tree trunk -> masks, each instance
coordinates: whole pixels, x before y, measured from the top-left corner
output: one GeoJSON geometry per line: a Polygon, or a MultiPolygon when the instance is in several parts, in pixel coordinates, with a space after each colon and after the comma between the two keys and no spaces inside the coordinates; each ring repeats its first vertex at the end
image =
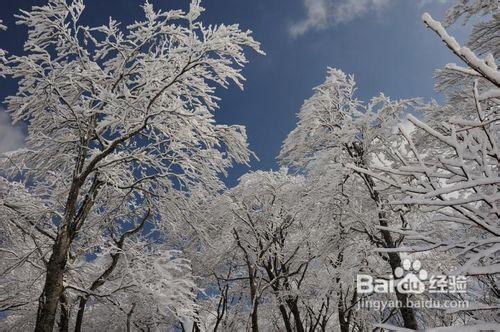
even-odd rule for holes
{"type": "Polygon", "coordinates": [[[132,315],[134,311],[135,307],[135,303],[133,303],[133,304],[130,311],[127,314],[126,327],[126,331],[129,332],[131,331],[131,321],[132,315]]]}
{"type": "Polygon", "coordinates": [[[250,288],[252,304],[251,319],[251,326],[252,332],[257,332],[259,331],[258,326],[258,302],[256,284],[254,278],[253,269],[249,267],[249,275],[251,275],[250,282],[250,288]]]}
{"type": "MultiPolygon", "coordinates": [[[[396,296],[398,300],[402,305],[399,309],[403,319],[404,327],[416,330],[418,329],[418,325],[415,316],[414,310],[407,305],[408,295],[400,292],[396,290],[396,296]]],[[[401,266],[401,259],[399,253],[392,252],[388,253],[389,263],[391,267],[392,273],[394,274],[395,269],[401,266]]],[[[396,246],[395,245],[390,232],[386,230],[381,230],[382,235],[385,243],[388,248],[392,248],[396,246]]],[[[384,227],[387,227],[386,217],[384,212],[379,212],[379,224],[384,227]]]]}
{"type": "Polygon", "coordinates": [[[285,326],[285,328],[287,332],[293,332],[293,331],[288,314],[286,308],[283,304],[280,304],[279,307],[280,312],[282,316],[285,326]]]}
{"type": "Polygon", "coordinates": [[[339,319],[340,331],[343,332],[349,332],[349,323],[346,319],[344,310],[341,307],[341,305],[343,304],[339,303],[339,313],[338,311],[339,319]]]}
{"type": "Polygon", "coordinates": [[[289,307],[294,318],[296,331],[299,332],[305,332],[300,315],[300,311],[298,307],[297,300],[298,299],[292,299],[287,301],[287,303],[289,307]]]}
{"type": "MultiPolygon", "coordinates": [[[[279,305],[279,309],[284,322],[285,328],[287,332],[291,332],[293,331],[289,316],[287,312],[287,310],[284,304],[280,303],[279,305]]],[[[275,276],[273,272],[272,264],[273,263],[269,262],[268,263],[265,267],[265,269],[267,273],[270,280],[274,280],[275,276]]],[[[271,287],[272,287],[278,300],[279,300],[279,295],[280,289],[279,284],[275,283],[273,283],[271,287]]]]}
{"type": "Polygon", "coordinates": [[[233,234],[238,246],[244,253],[248,272],[250,291],[250,295],[252,303],[251,314],[251,330],[254,332],[258,332],[258,305],[259,300],[257,291],[257,287],[256,283],[255,278],[257,274],[256,269],[253,265],[245,248],[242,244],[239,237],[237,230],[233,228],[233,234]]]}
{"type": "MultiPolygon", "coordinates": [[[[352,307],[350,308],[345,308],[346,304],[344,303],[345,299],[341,291],[339,292],[338,305],[338,317],[340,329],[341,332],[350,332],[352,307]]],[[[356,300],[356,293],[355,293],[351,300],[351,306],[353,306],[356,300]]]]}
{"type": "Polygon", "coordinates": [[[64,289],[63,280],[64,271],[66,266],[68,253],[71,242],[67,227],[63,226],[57,237],[53,247],[53,251],[48,262],[47,267],[46,278],[42,294],[39,299],[39,304],[35,328],[35,332],[52,332],[54,326],[58,303],[64,289]]]}
{"type": "MultiPolygon", "coordinates": [[[[346,316],[346,312],[344,306],[344,297],[342,293],[342,289],[340,289],[338,293],[338,299],[337,303],[338,307],[338,318],[340,329],[341,332],[349,332],[350,323],[346,316]]],[[[339,284],[339,278],[337,278],[337,284],[339,284]]],[[[338,256],[343,257],[343,254],[338,256]]]]}
{"type": "Polygon", "coordinates": [[[75,326],[75,332],[80,332],[82,327],[83,322],[83,318],[85,310],[87,299],[86,297],[81,297],[79,303],[75,326]]]}
{"type": "MultiPolygon", "coordinates": [[[[396,289],[396,298],[402,303],[402,307],[399,308],[401,314],[404,322],[404,327],[416,330],[418,329],[418,325],[415,316],[414,310],[406,305],[408,297],[407,294],[401,294],[396,289]]],[[[382,209],[382,200],[379,193],[375,188],[375,183],[372,177],[369,175],[358,173],[361,178],[363,179],[372,199],[376,204],[379,209],[382,209]]],[[[391,232],[386,229],[381,229],[380,232],[383,238],[384,247],[389,248],[395,248],[396,246],[392,236],[391,232]]],[[[396,252],[390,252],[388,255],[390,265],[393,275],[396,268],[401,266],[401,261],[400,254],[396,252]]],[[[361,146],[357,144],[353,144],[354,150],[358,159],[358,163],[364,167],[369,168],[368,164],[364,161],[364,152],[361,146]]],[[[380,226],[384,227],[388,227],[387,218],[387,214],[381,210],[378,214],[378,221],[380,226]]],[[[347,145],[347,150],[351,157],[356,157],[352,150],[347,145]]]]}
{"type": "MultiPolygon", "coordinates": [[[[116,242],[117,248],[120,250],[115,253],[111,254],[111,263],[101,275],[92,283],[90,287],[90,291],[94,291],[104,284],[107,279],[115,269],[118,263],[121,256],[121,251],[128,236],[130,236],[140,231],[145,224],[148,219],[150,215],[150,210],[148,210],[139,225],[133,229],[128,231],[121,235],[120,239],[116,242]]],[[[82,328],[84,315],[88,298],[87,296],[81,296],[80,298],[79,307],[76,320],[75,328],[75,332],[80,332],[82,328]]],[[[135,302],[129,314],[131,316],[135,306],[135,302]]]]}
{"type": "Polygon", "coordinates": [[[60,310],[59,331],[62,332],[69,332],[69,328],[70,312],[69,302],[67,296],[63,293],[60,299],[60,310]]]}

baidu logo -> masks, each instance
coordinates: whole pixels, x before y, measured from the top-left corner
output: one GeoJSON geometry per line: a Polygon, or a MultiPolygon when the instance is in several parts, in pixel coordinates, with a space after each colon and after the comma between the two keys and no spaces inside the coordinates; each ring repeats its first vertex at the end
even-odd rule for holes
{"type": "Polygon", "coordinates": [[[425,292],[425,285],[423,281],[427,279],[428,275],[427,271],[421,268],[421,263],[418,259],[413,262],[406,258],[403,262],[402,267],[397,267],[394,272],[395,279],[401,279],[397,284],[397,289],[399,293],[421,294],[425,292]]]}
{"type": "Polygon", "coordinates": [[[393,293],[396,291],[403,294],[421,294],[427,291],[431,293],[465,293],[468,280],[463,276],[430,275],[422,266],[421,262],[417,260],[404,259],[401,267],[397,267],[394,271],[394,275],[390,275],[389,278],[374,278],[370,275],[358,274],[356,279],[357,287],[357,292],[361,294],[384,293],[393,293]]]}

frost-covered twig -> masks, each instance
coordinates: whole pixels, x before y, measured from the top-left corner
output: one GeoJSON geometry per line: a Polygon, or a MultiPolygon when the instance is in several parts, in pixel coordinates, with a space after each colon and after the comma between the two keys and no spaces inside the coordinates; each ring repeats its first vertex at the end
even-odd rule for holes
{"type": "Polygon", "coordinates": [[[474,70],[481,74],[484,78],[488,80],[498,87],[500,87],[500,73],[496,69],[489,66],[484,60],[480,59],[467,47],[461,47],[457,41],[447,33],[441,23],[433,19],[430,14],[424,12],[422,18],[426,25],[439,35],[444,42],[451,50],[474,70]]]}

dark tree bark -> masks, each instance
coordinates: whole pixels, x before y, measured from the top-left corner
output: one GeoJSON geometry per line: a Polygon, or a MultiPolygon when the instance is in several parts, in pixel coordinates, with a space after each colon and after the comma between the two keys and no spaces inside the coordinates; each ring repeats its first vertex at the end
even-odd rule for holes
{"type": "MultiPolygon", "coordinates": [[[[287,332],[291,332],[293,331],[291,322],[289,314],[288,314],[286,306],[282,303],[280,301],[279,307],[278,305],[279,309],[281,315],[287,332]]],[[[264,266],[270,281],[271,280],[274,280],[276,277],[273,271],[273,262],[270,261],[264,266]]],[[[275,282],[271,286],[276,296],[279,296],[280,287],[279,283],[275,282]]]]}
{"type": "MultiPolygon", "coordinates": [[[[396,248],[397,246],[392,236],[391,232],[387,230],[388,222],[387,213],[382,210],[381,211],[383,203],[379,193],[375,188],[375,184],[373,178],[369,175],[356,172],[363,180],[369,192],[372,199],[376,204],[380,210],[378,214],[378,222],[380,226],[385,227],[379,231],[383,241],[382,245],[386,248],[396,248]]],[[[402,304],[399,310],[403,319],[404,327],[416,330],[418,329],[418,324],[415,315],[414,310],[407,305],[408,295],[400,293],[396,289],[396,297],[402,304]]],[[[355,159],[360,166],[367,168],[367,165],[364,160],[364,152],[361,145],[355,143],[351,146],[346,146],[347,150],[351,157],[355,159]]],[[[388,255],[388,259],[393,275],[396,268],[401,266],[401,261],[400,254],[396,252],[390,252],[388,255]]]]}
{"type": "MultiPolygon", "coordinates": [[[[51,255],[47,265],[46,279],[42,293],[39,299],[39,303],[35,328],[35,332],[52,332],[54,326],[57,307],[62,294],[64,290],[63,279],[72,241],[85,220],[92,207],[99,188],[103,184],[98,181],[98,175],[96,173],[85,199],[83,199],[79,209],[77,211],[77,204],[80,190],[86,178],[75,178],[70,188],[63,220],[54,243],[51,255]]],[[[81,167],[76,166],[75,174],[81,171],[81,167]]],[[[82,161],[76,163],[83,166],[84,155],[81,156],[82,161]]]]}
{"type": "Polygon", "coordinates": [[[251,316],[251,324],[252,332],[257,332],[259,331],[258,326],[258,298],[256,282],[254,276],[253,272],[254,273],[253,269],[249,263],[249,267],[250,283],[250,291],[252,303],[251,316]]]}
{"type": "MultiPolygon", "coordinates": [[[[228,299],[229,285],[227,282],[223,287],[221,284],[219,278],[215,275],[220,293],[220,299],[217,308],[217,313],[216,322],[214,327],[213,332],[217,332],[219,327],[223,320],[227,311],[228,303],[228,299]]],[[[230,267],[227,275],[226,280],[230,278],[232,270],[232,268],[230,267]]]]}
{"type": "MultiPolygon", "coordinates": [[[[416,330],[418,329],[418,325],[415,316],[414,310],[407,305],[408,301],[408,295],[401,293],[396,290],[396,296],[398,300],[402,305],[399,309],[404,322],[404,327],[416,330]]],[[[394,274],[395,269],[401,266],[401,259],[399,253],[389,252],[388,257],[392,272],[394,274]]],[[[390,232],[386,230],[381,230],[381,233],[384,239],[385,244],[387,248],[392,248],[396,247],[390,232]]],[[[380,211],[379,216],[379,224],[384,227],[387,227],[387,223],[385,217],[385,213],[380,211]]]]}
{"type": "MultiPolygon", "coordinates": [[[[341,285],[340,281],[340,277],[336,277],[335,281],[338,286],[337,296],[338,300],[337,299],[338,313],[338,321],[341,332],[349,332],[350,326],[350,315],[345,311],[347,311],[344,294],[343,294],[341,285]]],[[[331,261],[332,264],[335,269],[340,269],[344,259],[343,251],[339,249],[339,253],[335,262],[331,261]]]]}
{"type": "Polygon", "coordinates": [[[350,325],[348,320],[346,318],[346,313],[344,310],[343,306],[344,306],[341,299],[339,299],[339,303],[338,304],[339,308],[338,309],[339,321],[340,331],[343,332],[349,332],[350,325]]]}
{"type": "Polygon", "coordinates": [[[126,328],[126,332],[130,332],[131,330],[131,319],[133,312],[135,308],[135,303],[134,303],[131,308],[129,312],[127,313],[126,328]]]}
{"type": "Polygon", "coordinates": [[[67,227],[63,226],[57,237],[53,247],[53,251],[47,265],[47,269],[46,278],[42,294],[39,299],[39,305],[37,313],[37,318],[35,328],[35,332],[52,332],[55,321],[58,303],[63,291],[63,278],[64,272],[67,262],[67,258],[71,241],[67,227]]]}
{"type": "Polygon", "coordinates": [[[294,318],[296,332],[303,332],[305,331],[303,326],[302,321],[300,314],[300,310],[299,310],[297,298],[293,298],[295,299],[288,300],[287,303],[288,307],[289,307],[294,318]]]}
{"type": "MultiPolygon", "coordinates": [[[[111,255],[112,261],[108,267],[92,284],[89,291],[94,291],[98,288],[105,283],[106,279],[113,271],[118,263],[120,256],[121,252],[119,251],[111,255]]],[[[86,304],[88,300],[88,296],[86,295],[84,296],[80,296],[79,306],[78,309],[75,326],[75,332],[80,332],[82,329],[84,315],[86,307],[86,304]]],[[[123,246],[123,242],[119,242],[118,247],[120,250],[123,246]]],[[[127,321],[131,318],[127,315],[127,321]]]]}
{"type": "Polygon", "coordinates": [[[240,240],[238,232],[234,228],[233,231],[234,237],[238,246],[244,254],[248,272],[250,291],[250,297],[252,302],[251,315],[251,326],[252,332],[259,332],[258,325],[258,315],[259,295],[257,291],[257,286],[255,278],[256,276],[256,269],[251,260],[246,249],[242,244],[240,240]]]}
{"type": "Polygon", "coordinates": [[[279,307],[280,312],[284,322],[285,328],[287,332],[293,332],[292,326],[290,321],[288,313],[286,307],[282,304],[280,304],[279,307]]]}
{"type": "Polygon", "coordinates": [[[67,297],[64,292],[62,293],[60,300],[60,310],[59,331],[62,332],[69,332],[70,310],[70,306],[69,301],[67,297]]]}
{"type": "MultiPolygon", "coordinates": [[[[91,285],[89,289],[90,291],[94,291],[104,284],[107,279],[115,269],[118,264],[122,251],[125,241],[128,237],[140,231],[143,227],[148,219],[150,215],[150,210],[148,210],[145,215],[142,219],[140,223],[134,228],[122,234],[118,241],[115,240],[118,251],[112,254],[111,255],[111,263],[106,269],[91,285]]],[[[86,304],[88,300],[88,296],[86,295],[80,297],[79,306],[77,314],[76,322],[75,327],[75,332],[80,332],[82,328],[84,315],[86,304]]],[[[128,316],[127,314],[127,321],[129,320],[135,306],[134,304],[128,316]]]]}

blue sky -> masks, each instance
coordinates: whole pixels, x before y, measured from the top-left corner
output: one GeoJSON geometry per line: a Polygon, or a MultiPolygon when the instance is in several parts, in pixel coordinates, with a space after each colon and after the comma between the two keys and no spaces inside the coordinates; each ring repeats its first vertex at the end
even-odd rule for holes
{"type": "MultiPolygon", "coordinates": [[[[328,66],[340,68],[346,72],[354,74],[358,84],[358,97],[365,100],[381,92],[393,98],[418,97],[441,99],[433,91],[433,71],[447,63],[457,61],[434,34],[424,26],[420,18],[424,11],[430,12],[435,18],[442,19],[445,11],[450,5],[450,1],[437,0],[206,0],[201,3],[207,9],[202,18],[206,24],[231,23],[239,22],[242,28],[254,31],[254,37],[261,42],[267,57],[249,53],[250,62],[244,71],[247,81],[243,92],[234,87],[228,90],[219,90],[217,94],[223,98],[215,118],[221,123],[246,125],[251,148],[261,160],[253,160],[251,169],[277,169],[276,158],[283,140],[296,123],[296,115],[304,99],[310,96],[314,87],[323,81],[328,66]]],[[[140,17],[142,0],[87,0],[84,24],[97,25],[107,22],[109,15],[127,24],[140,17]]],[[[9,0],[0,2],[0,17],[8,27],[8,31],[0,33],[0,47],[19,55],[26,33],[25,29],[14,24],[13,14],[19,9],[28,9],[35,4],[43,4],[43,0],[9,0]]],[[[3,144],[17,145],[11,140],[19,140],[18,130],[9,128],[4,116],[0,113],[0,152],[3,144]]],[[[157,8],[187,8],[188,0],[152,0],[157,8]]],[[[15,92],[15,82],[0,79],[0,99],[15,92]]],[[[250,169],[246,167],[236,167],[231,171],[228,184],[233,185],[238,177],[250,169]]],[[[460,41],[464,40],[465,29],[459,26],[448,30],[460,41]]]]}

